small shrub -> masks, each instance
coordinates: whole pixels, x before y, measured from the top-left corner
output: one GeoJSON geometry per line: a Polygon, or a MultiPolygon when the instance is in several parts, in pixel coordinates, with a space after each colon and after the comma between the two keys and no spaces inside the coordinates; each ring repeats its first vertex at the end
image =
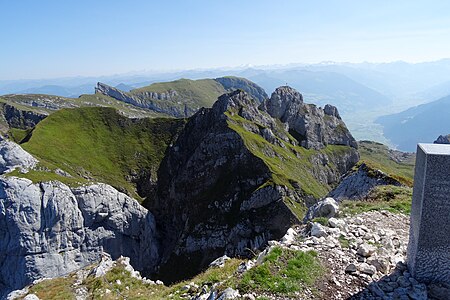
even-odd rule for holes
{"type": "Polygon", "coordinates": [[[350,246],[350,242],[349,240],[345,238],[345,236],[341,234],[338,239],[342,248],[349,248],[350,246]]]}
{"type": "Polygon", "coordinates": [[[316,217],[318,218],[314,218],[312,221],[320,224],[324,226],[328,226],[328,218],[324,217],[316,217]]]}

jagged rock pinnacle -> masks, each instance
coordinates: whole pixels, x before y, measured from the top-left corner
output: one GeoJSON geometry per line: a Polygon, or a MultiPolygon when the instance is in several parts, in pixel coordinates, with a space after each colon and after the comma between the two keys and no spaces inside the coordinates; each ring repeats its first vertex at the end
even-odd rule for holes
{"type": "Polygon", "coordinates": [[[288,86],[281,86],[276,89],[272,94],[269,100],[265,102],[266,109],[272,117],[278,118],[282,121],[287,112],[292,111],[298,110],[303,103],[303,97],[301,93],[292,88],[288,86]]]}
{"type": "Polygon", "coordinates": [[[325,147],[329,144],[340,145],[346,145],[357,148],[357,144],[346,127],[339,114],[337,108],[331,105],[326,105],[324,109],[320,108],[313,104],[304,104],[302,95],[294,89],[288,86],[283,86],[276,89],[269,99],[261,105],[261,109],[266,111],[269,115],[288,125],[288,130],[293,131],[302,146],[308,148],[320,149],[325,147]]]}

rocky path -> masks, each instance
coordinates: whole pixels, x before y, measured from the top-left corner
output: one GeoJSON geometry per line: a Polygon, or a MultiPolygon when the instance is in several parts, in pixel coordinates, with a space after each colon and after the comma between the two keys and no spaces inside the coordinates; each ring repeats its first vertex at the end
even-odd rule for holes
{"type": "MultiPolygon", "coordinates": [[[[327,224],[311,223],[290,229],[280,242],[270,241],[271,247],[278,246],[287,247],[291,249],[305,251],[313,250],[318,252],[318,256],[327,269],[327,273],[324,279],[316,285],[323,299],[450,299],[450,290],[446,287],[435,285],[427,286],[416,281],[409,273],[405,264],[409,232],[409,216],[401,214],[395,214],[385,211],[373,211],[350,217],[340,218],[330,218],[327,224]]],[[[310,290],[306,290],[294,298],[299,299],[318,299],[316,295],[310,290]]],[[[267,295],[263,295],[270,299],[293,299],[267,295]]],[[[261,295],[252,295],[256,298],[261,295]]]]}

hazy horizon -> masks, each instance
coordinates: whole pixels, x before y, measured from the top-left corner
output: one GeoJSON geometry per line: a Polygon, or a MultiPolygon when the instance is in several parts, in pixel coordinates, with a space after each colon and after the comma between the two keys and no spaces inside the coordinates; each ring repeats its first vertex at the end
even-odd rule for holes
{"type": "Polygon", "coordinates": [[[450,60],[450,57],[444,57],[434,60],[429,60],[413,62],[404,60],[386,61],[362,61],[358,62],[340,61],[324,61],[307,63],[303,62],[294,62],[283,64],[240,65],[197,68],[175,69],[158,69],[131,70],[118,73],[102,73],[89,75],[77,74],[62,76],[47,77],[23,78],[18,78],[0,79],[0,81],[21,81],[34,80],[38,81],[41,80],[46,81],[54,79],[90,78],[112,77],[145,76],[176,73],[180,72],[213,71],[215,70],[220,71],[230,71],[254,69],[267,70],[287,69],[292,68],[323,65],[360,65],[367,64],[378,65],[387,64],[404,63],[414,65],[439,62],[447,60],[450,60]]]}
{"type": "Polygon", "coordinates": [[[368,1],[362,2],[333,0],[322,3],[311,3],[307,1],[284,1],[280,4],[269,1],[225,1],[221,2],[201,1],[161,1],[155,2],[91,1],[63,2],[26,0],[0,3],[0,7],[5,13],[0,22],[4,30],[0,55],[4,58],[0,70],[0,80],[61,78],[80,76],[84,77],[156,71],[160,72],[199,69],[234,68],[245,65],[265,66],[269,65],[308,64],[330,61],[355,63],[362,62],[391,62],[402,61],[414,63],[439,60],[448,56],[450,52],[450,19],[446,17],[450,7],[450,1],[368,1]]]}

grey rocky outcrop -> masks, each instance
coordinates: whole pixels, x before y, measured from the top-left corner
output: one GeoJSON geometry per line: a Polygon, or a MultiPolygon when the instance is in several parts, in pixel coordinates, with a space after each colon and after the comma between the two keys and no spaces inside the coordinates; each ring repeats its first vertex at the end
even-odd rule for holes
{"type": "MultiPolygon", "coordinates": [[[[28,107],[33,108],[33,112],[40,114],[47,115],[49,114],[49,111],[53,111],[65,108],[74,108],[78,107],[76,104],[70,101],[67,101],[69,98],[59,96],[40,94],[12,94],[8,95],[4,95],[2,96],[6,101],[12,105],[18,104],[21,107],[28,107]]],[[[14,107],[12,108],[19,109],[14,107]]]]}
{"type": "Polygon", "coordinates": [[[356,171],[351,172],[344,177],[338,186],[329,193],[329,196],[339,201],[346,199],[355,200],[360,199],[364,199],[374,187],[382,185],[390,185],[401,186],[402,184],[397,180],[389,176],[383,172],[379,170],[373,170],[363,163],[359,167],[356,171]]]}
{"type": "Polygon", "coordinates": [[[177,93],[173,90],[161,93],[151,92],[131,93],[123,91],[100,82],[98,82],[94,92],[108,96],[120,101],[142,108],[152,110],[156,112],[163,113],[177,117],[184,117],[192,115],[196,110],[190,108],[184,105],[180,106],[173,103],[171,104],[167,101],[177,99],[177,93]]]}
{"type": "MultiPolygon", "coordinates": [[[[374,211],[338,219],[329,219],[340,226],[338,227],[322,225],[315,223],[311,224],[297,225],[288,229],[282,239],[268,241],[268,247],[252,259],[241,263],[237,269],[237,273],[243,274],[255,266],[261,265],[275,247],[304,252],[315,251],[318,258],[326,269],[326,275],[321,282],[327,282],[326,286],[321,284],[318,291],[315,285],[315,293],[311,293],[310,288],[306,287],[292,296],[281,296],[256,290],[251,290],[237,299],[256,299],[263,297],[290,299],[424,299],[447,299],[448,290],[445,286],[425,285],[416,281],[407,270],[404,263],[408,238],[408,216],[400,214],[395,214],[384,211],[374,211]]],[[[183,293],[185,298],[196,299],[220,299],[215,285],[205,286],[201,289],[186,289],[183,293]]],[[[218,284],[224,289],[229,286],[230,282],[226,280],[218,284]]]]}
{"type": "Polygon", "coordinates": [[[450,135],[441,135],[433,142],[436,144],[450,144],[450,135]]]}
{"type": "Polygon", "coordinates": [[[24,150],[23,151],[22,147],[15,143],[7,140],[2,140],[0,143],[0,174],[10,172],[17,168],[19,168],[21,172],[26,172],[30,169],[34,168],[38,162],[34,157],[24,150]]]}
{"type": "Polygon", "coordinates": [[[38,112],[20,109],[14,106],[7,104],[3,104],[2,107],[3,112],[3,116],[7,123],[10,128],[28,129],[32,128],[45,118],[47,117],[47,114],[43,112],[38,112]]]}
{"type": "Polygon", "coordinates": [[[107,185],[101,184],[71,188],[64,184],[56,181],[34,184],[29,179],[1,176],[0,181],[0,274],[1,292],[21,288],[38,278],[60,276],[98,261],[101,257],[102,252],[107,252],[114,258],[124,255],[129,256],[134,267],[139,270],[152,272],[158,261],[158,245],[156,239],[154,216],[135,200],[107,185]]]}
{"type": "Polygon", "coordinates": [[[138,107],[155,109],[156,111],[158,108],[154,106],[150,100],[170,100],[177,95],[176,91],[172,91],[160,93],[154,92],[143,92],[139,94],[130,94],[132,93],[122,91],[116,88],[100,82],[98,82],[94,92],[106,95],[120,101],[134,105],[138,107]]]}
{"type": "Polygon", "coordinates": [[[290,119],[299,112],[302,107],[304,106],[303,97],[298,91],[287,86],[283,86],[276,89],[272,94],[269,101],[264,102],[263,107],[271,116],[280,120],[285,123],[289,123],[290,119]]]}
{"type": "Polygon", "coordinates": [[[345,145],[357,148],[357,144],[342,120],[338,112],[337,108],[331,105],[326,105],[324,109],[320,108],[313,104],[304,104],[302,95],[293,88],[287,86],[283,86],[276,89],[272,94],[270,98],[263,103],[262,109],[266,111],[273,117],[279,119],[284,123],[288,125],[289,132],[296,138],[297,138],[302,146],[308,148],[320,149],[328,145],[345,145]]]}

